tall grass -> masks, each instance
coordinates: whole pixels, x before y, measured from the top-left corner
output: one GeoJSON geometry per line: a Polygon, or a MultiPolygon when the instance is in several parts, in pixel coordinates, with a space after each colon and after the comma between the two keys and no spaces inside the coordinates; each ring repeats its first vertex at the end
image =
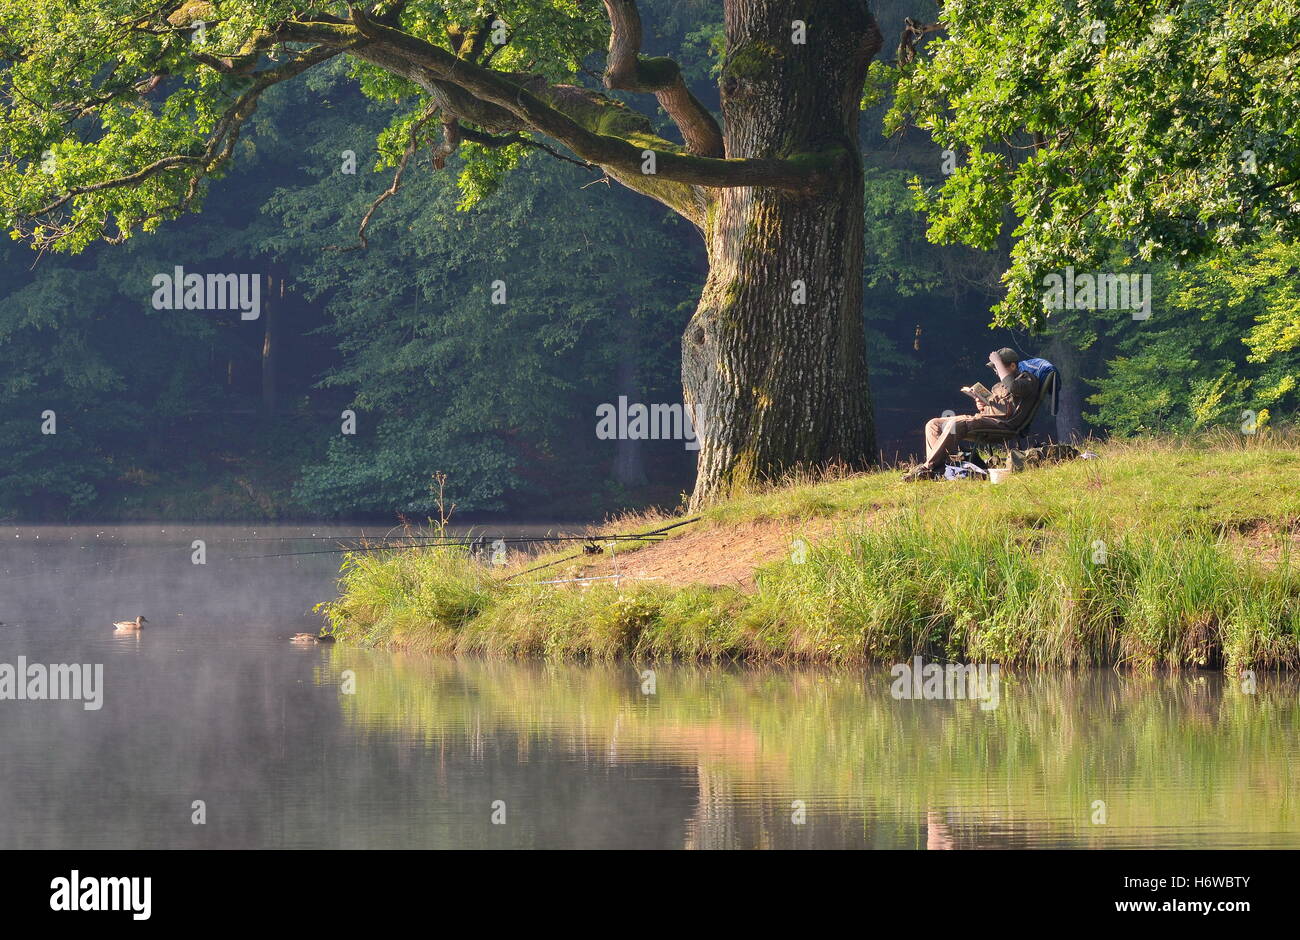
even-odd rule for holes
{"type": "Polygon", "coordinates": [[[338,601],[317,605],[330,622],[330,632],[337,637],[369,645],[390,643],[433,651],[445,648],[446,637],[453,637],[490,606],[495,581],[486,568],[470,558],[467,550],[459,546],[414,549],[389,553],[357,553],[347,555],[342,565],[340,583],[342,595],[338,601]]]}
{"type": "Polygon", "coordinates": [[[903,519],[878,529],[860,528],[815,549],[804,566],[781,563],[761,573],[750,611],[785,632],[788,647],[811,659],[895,661],[918,653],[960,660],[1047,665],[1127,664],[1144,667],[1251,666],[1295,667],[1300,664],[1300,577],[1289,561],[1266,567],[1241,559],[1222,539],[1207,534],[1152,538],[1150,533],[1111,534],[1094,520],[1072,518],[1053,530],[1030,534],[971,520],[952,529],[903,519]]]}

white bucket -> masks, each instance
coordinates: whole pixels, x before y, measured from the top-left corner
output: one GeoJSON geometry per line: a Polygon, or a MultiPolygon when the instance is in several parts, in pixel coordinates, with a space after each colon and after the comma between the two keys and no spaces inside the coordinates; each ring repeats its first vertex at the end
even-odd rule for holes
{"type": "Polygon", "coordinates": [[[1002,483],[1009,474],[1011,472],[1003,468],[994,468],[989,470],[989,481],[994,484],[1002,483]]]}

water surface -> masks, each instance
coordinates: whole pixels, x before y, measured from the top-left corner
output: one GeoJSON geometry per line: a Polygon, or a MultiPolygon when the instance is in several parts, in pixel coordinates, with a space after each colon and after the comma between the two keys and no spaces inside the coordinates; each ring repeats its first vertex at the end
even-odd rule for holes
{"type": "Polygon", "coordinates": [[[103,663],[103,708],[88,712],[75,702],[0,701],[0,848],[305,847],[824,847],[828,848],[1201,847],[1293,847],[1300,844],[1300,704],[1295,680],[1261,675],[1253,693],[1212,673],[1144,678],[1107,672],[1002,675],[999,705],[989,711],[970,701],[896,701],[887,669],[839,671],[451,660],[336,647],[293,647],[287,637],[322,624],[310,608],[333,594],[337,555],[253,560],[275,545],[234,541],[251,535],[330,534],[327,527],[116,526],[0,528],[0,661],[103,663]],[[151,622],[139,636],[116,636],[109,623],[141,613],[151,622]],[[207,565],[190,563],[196,537],[207,543],[207,565]],[[196,799],[206,806],[206,825],[192,824],[196,799]]]}

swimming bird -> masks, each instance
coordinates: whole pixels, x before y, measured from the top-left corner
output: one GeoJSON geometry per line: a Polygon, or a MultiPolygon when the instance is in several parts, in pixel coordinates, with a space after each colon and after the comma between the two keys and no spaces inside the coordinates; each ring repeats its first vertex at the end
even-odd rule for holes
{"type": "Polygon", "coordinates": [[[132,631],[139,630],[143,623],[150,622],[140,614],[134,621],[129,621],[114,622],[114,627],[119,631],[132,631]]]}

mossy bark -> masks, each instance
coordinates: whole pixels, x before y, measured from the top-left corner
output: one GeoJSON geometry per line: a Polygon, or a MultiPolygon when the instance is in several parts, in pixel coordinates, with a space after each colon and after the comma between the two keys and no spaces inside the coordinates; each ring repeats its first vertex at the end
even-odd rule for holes
{"type": "Polygon", "coordinates": [[[783,159],[835,165],[830,184],[807,194],[767,187],[715,189],[704,224],[710,269],[700,303],[683,336],[683,383],[687,402],[695,409],[701,438],[693,505],[700,506],[754,480],[776,476],[794,466],[840,461],[856,467],[870,463],[875,451],[862,322],[863,184],[858,143],[859,100],[868,61],[880,47],[882,37],[864,1],[852,0],[731,0],[725,5],[728,51],[721,82],[726,157],[783,159]],[[805,42],[799,44],[796,21],[806,23],[805,42]]]}

